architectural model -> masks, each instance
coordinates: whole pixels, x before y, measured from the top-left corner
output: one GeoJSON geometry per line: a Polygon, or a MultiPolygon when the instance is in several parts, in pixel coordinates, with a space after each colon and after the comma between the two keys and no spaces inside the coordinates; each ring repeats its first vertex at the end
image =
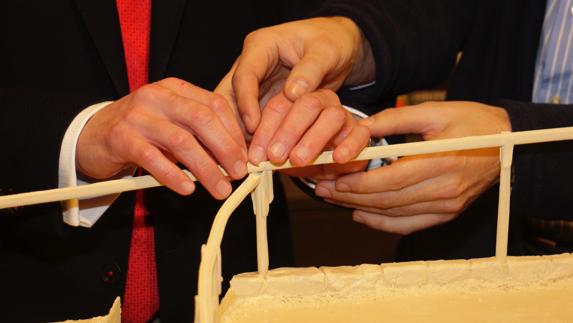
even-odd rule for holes
{"type": "MultiPolygon", "coordinates": [[[[289,161],[282,165],[263,163],[259,166],[249,165],[249,175],[239,188],[226,200],[214,219],[208,241],[202,246],[198,282],[198,293],[195,299],[195,323],[318,322],[521,322],[573,322],[573,254],[531,257],[507,257],[509,214],[510,180],[513,149],[515,145],[573,139],[573,127],[420,142],[367,148],[355,160],[362,160],[460,150],[500,147],[500,190],[496,250],[496,257],[483,259],[398,263],[393,264],[311,268],[283,268],[268,270],[268,254],[266,222],[272,197],[272,171],[291,167],[289,161]],[[220,303],[222,278],[221,273],[222,262],[220,248],[226,223],[234,210],[250,193],[252,199],[257,228],[258,272],[238,274],[232,279],[230,288],[220,303]]],[[[152,187],[161,185],[150,176],[119,180],[81,186],[0,197],[0,208],[90,197],[152,187]]],[[[120,322],[119,301],[115,301],[112,311],[108,316],[95,318],[87,322],[120,322]]],[[[324,152],[314,164],[332,163],[332,152],[324,152]]]]}

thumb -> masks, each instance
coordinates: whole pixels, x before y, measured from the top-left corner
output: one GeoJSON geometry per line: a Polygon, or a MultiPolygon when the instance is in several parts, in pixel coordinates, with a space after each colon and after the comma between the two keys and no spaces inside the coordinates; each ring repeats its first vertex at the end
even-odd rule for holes
{"type": "Polygon", "coordinates": [[[215,89],[214,92],[224,97],[227,102],[231,108],[234,115],[245,138],[249,139],[250,135],[246,129],[246,125],[241,117],[240,112],[238,108],[237,101],[232,85],[232,77],[236,66],[234,65],[232,68],[219,83],[215,89]]]}
{"type": "Polygon", "coordinates": [[[235,95],[232,86],[232,76],[234,73],[235,66],[233,66],[231,70],[224,76],[214,90],[214,92],[223,96],[234,111],[237,111],[237,107],[235,95]]]}
{"type": "MultiPolygon", "coordinates": [[[[332,50],[324,46],[315,45],[307,50],[299,62],[294,65],[285,83],[284,92],[286,97],[291,101],[295,101],[303,95],[315,90],[323,83],[329,74],[336,73],[337,62],[336,55],[324,55],[324,53],[332,52],[332,50]]],[[[334,84],[331,89],[336,91],[341,84],[334,84]]]]}

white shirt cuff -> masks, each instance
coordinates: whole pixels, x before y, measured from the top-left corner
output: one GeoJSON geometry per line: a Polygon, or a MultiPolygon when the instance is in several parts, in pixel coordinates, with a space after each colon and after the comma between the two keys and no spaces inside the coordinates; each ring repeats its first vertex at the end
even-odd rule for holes
{"type": "MultiPolygon", "coordinates": [[[[76,148],[79,137],[87,121],[97,112],[112,102],[108,101],[90,106],[77,115],[69,126],[64,136],[61,146],[59,164],[59,187],[66,187],[87,184],[87,183],[77,178],[76,163],[76,148]]],[[[62,201],[63,215],[63,221],[71,226],[91,227],[101,216],[120,194],[84,199],[82,200],[75,199],[62,201]]]]}

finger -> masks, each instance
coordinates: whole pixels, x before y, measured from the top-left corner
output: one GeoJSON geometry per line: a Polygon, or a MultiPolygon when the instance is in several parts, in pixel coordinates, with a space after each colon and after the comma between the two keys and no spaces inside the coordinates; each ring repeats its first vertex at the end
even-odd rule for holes
{"type": "Polygon", "coordinates": [[[396,108],[392,108],[386,109],[370,117],[360,121],[361,125],[368,126],[373,137],[382,137],[397,134],[424,134],[428,132],[432,129],[437,126],[437,121],[435,113],[428,105],[418,105],[396,108]]]}
{"type": "MultiPolygon", "coordinates": [[[[359,205],[348,203],[344,203],[336,200],[328,199],[324,199],[325,202],[343,207],[351,209],[361,210],[366,212],[378,214],[378,215],[391,216],[395,216],[388,213],[386,209],[382,209],[371,207],[367,207],[359,205]]],[[[418,215],[416,214],[412,214],[408,215],[403,215],[405,216],[409,216],[418,215]]],[[[421,214],[425,214],[426,212],[422,213],[418,213],[421,214]]]]}
{"type": "Polygon", "coordinates": [[[232,77],[235,71],[236,67],[236,61],[231,68],[227,73],[220,81],[213,92],[223,96],[234,111],[237,111],[236,100],[232,85],[232,77]]]}
{"type": "Polygon", "coordinates": [[[254,133],[260,121],[261,115],[259,103],[259,86],[265,78],[277,65],[279,58],[279,54],[276,47],[272,41],[265,42],[254,34],[248,34],[243,45],[243,50],[237,61],[235,72],[232,79],[232,83],[240,115],[247,129],[250,133],[254,133]]]}
{"type": "Polygon", "coordinates": [[[356,124],[346,136],[341,143],[337,145],[333,153],[333,159],[338,163],[346,163],[354,158],[366,147],[367,147],[370,139],[370,133],[366,127],[357,125],[356,124]]]}
{"type": "Polygon", "coordinates": [[[459,214],[463,209],[463,201],[455,199],[447,199],[425,202],[418,203],[410,205],[385,209],[374,207],[366,206],[350,202],[342,202],[338,200],[330,199],[326,199],[323,201],[352,209],[356,209],[391,217],[402,217],[419,215],[431,213],[442,214],[459,214]]]}
{"type": "Polygon", "coordinates": [[[350,205],[357,205],[367,207],[385,209],[383,208],[392,207],[386,203],[391,203],[385,200],[384,194],[388,192],[380,193],[375,193],[361,194],[337,191],[335,187],[335,181],[329,180],[318,182],[315,189],[315,194],[322,198],[334,201],[341,204],[350,205]]]}
{"type": "Polygon", "coordinates": [[[359,125],[356,120],[353,116],[351,112],[345,109],[343,109],[347,112],[344,124],[342,128],[337,135],[333,138],[331,142],[334,148],[335,147],[336,147],[342,143],[346,137],[350,134],[353,129],[354,128],[358,126],[363,127],[365,127],[369,135],[369,131],[367,127],[359,125]]]}
{"type": "Polygon", "coordinates": [[[225,97],[219,94],[208,91],[183,80],[171,77],[157,82],[157,84],[166,88],[181,96],[199,103],[212,109],[219,118],[224,126],[238,144],[243,147],[246,154],[246,144],[244,136],[236,114],[229,102],[225,97]]]}
{"type": "Polygon", "coordinates": [[[346,112],[336,107],[328,107],[323,110],[316,121],[306,132],[292,150],[289,156],[293,165],[306,165],[312,162],[326,147],[334,136],[339,132],[343,125],[346,112]]]}
{"type": "Polygon", "coordinates": [[[283,88],[287,78],[291,70],[290,68],[282,65],[274,69],[269,77],[264,80],[259,86],[259,105],[262,109],[262,112],[269,101],[271,99],[280,93],[284,96],[283,88]]]}
{"type": "Polygon", "coordinates": [[[453,220],[452,219],[456,216],[447,214],[427,214],[408,217],[389,217],[372,213],[356,210],[353,213],[353,220],[366,225],[377,230],[378,230],[405,235],[453,220]]]}
{"type": "Polygon", "coordinates": [[[230,107],[239,126],[242,134],[242,138],[240,138],[241,141],[246,142],[250,141],[251,136],[246,129],[238,109],[236,97],[232,87],[232,78],[235,68],[235,64],[231,69],[223,78],[219,83],[215,89],[214,92],[224,97],[230,107]]]}
{"type": "Polygon", "coordinates": [[[254,134],[249,149],[249,159],[253,164],[257,165],[262,161],[267,159],[267,150],[271,140],[287,115],[293,103],[285,97],[282,93],[280,93],[270,100],[263,111],[261,121],[254,134]]]}
{"type": "Polygon", "coordinates": [[[280,163],[284,162],[295,145],[302,137],[307,129],[312,125],[326,106],[323,104],[323,96],[319,93],[312,93],[302,97],[293,104],[283,122],[275,134],[270,143],[267,152],[270,161],[274,163],[280,163]]]}
{"type": "Polygon", "coordinates": [[[234,111],[226,104],[223,103],[227,100],[217,100],[212,101],[211,105],[209,106],[212,110],[218,116],[224,127],[234,140],[242,149],[242,153],[246,158],[247,154],[247,147],[244,133],[243,129],[240,124],[238,114],[234,111]]]}
{"type": "Polygon", "coordinates": [[[316,193],[319,196],[339,201],[344,203],[348,203],[384,209],[400,207],[411,205],[424,202],[436,201],[454,199],[459,199],[462,201],[467,191],[465,184],[461,182],[454,176],[444,176],[442,177],[434,178],[397,191],[380,191],[376,193],[358,193],[342,192],[338,191],[330,181],[318,183],[316,193]]]}
{"type": "Polygon", "coordinates": [[[214,197],[218,199],[226,198],[231,192],[231,185],[219,169],[216,163],[193,136],[186,130],[173,125],[167,122],[156,122],[155,126],[160,128],[162,131],[156,131],[152,134],[148,134],[149,138],[164,149],[174,155],[176,159],[183,163],[214,197]]]}
{"type": "Polygon", "coordinates": [[[176,192],[182,195],[190,195],[195,189],[195,184],[184,174],[182,170],[161,153],[158,148],[141,139],[136,136],[132,136],[128,145],[125,145],[121,151],[125,156],[126,160],[143,168],[161,183],[176,192]]]}
{"type": "MultiPolygon", "coordinates": [[[[325,178],[337,179],[342,176],[353,173],[366,171],[365,170],[368,164],[368,161],[357,161],[353,162],[349,162],[344,164],[328,164],[324,165],[323,170],[323,174],[325,178]]],[[[315,179],[320,179],[319,177],[315,179]]]]}
{"type": "Polygon", "coordinates": [[[233,112],[238,123],[243,136],[241,140],[249,142],[251,138],[251,134],[247,131],[244,123],[239,112],[237,104],[237,99],[234,92],[232,85],[232,79],[236,66],[236,62],[231,69],[219,83],[214,91],[214,92],[223,96],[227,101],[233,112]]]}
{"type": "MultiPolygon", "coordinates": [[[[214,156],[227,172],[231,176],[236,179],[242,178],[247,172],[246,163],[247,159],[246,152],[236,142],[225,128],[216,114],[209,108],[196,102],[189,100],[182,100],[180,96],[173,97],[171,108],[167,109],[165,113],[171,120],[175,120],[185,128],[190,129],[214,156]]],[[[180,141],[184,141],[184,138],[177,137],[170,140],[180,141]]]]}
{"type": "Polygon", "coordinates": [[[317,180],[334,180],[343,175],[355,172],[362,171],[366,168],[368,162],[362,161],[353,162],[344,164],[334,164],[316,165],[304,167],[300,167],[287,169],[280,171],[289,176],[301,177],[310,178],[317,180]]]}
{"type": "Polygon", "coordinates": [[[236,112],[237,116],[239,116],[238,111],[235,94],[233,90],[232,82],[232,78],[236,68],[236,61],[231,68],[227,73],[221,80],[213,92],[223,96],[227,101],[232,110],[236,112]]]}
{"type": "Polygon", "coordinates": [[[385,191],[394,191],[402,189],[441,175],[452,169],[454,161],[449,156],[442,154],[434,154],[430,155],[421,155],[401,158],[389,165],[365,172],[357,173],[340,178],[337,183],[337,190],[343,192],[366,193],[371,193],[385,191]]]}
{"type": "MultiPolygon", "coordinates": [[[[285,94],[289,99],[294,101],[300,98],[305,94],[315,91],[323,82],[327,74],[336,68],[338,61],[337,55],[324,55],[332,50],[332,45],[318,42],[313,45],[308,47],[300,60],[293,68],[285,84],[285,94]]],[[[336,90],[337,86],[332,86],[332,89],[336,90]]]]}

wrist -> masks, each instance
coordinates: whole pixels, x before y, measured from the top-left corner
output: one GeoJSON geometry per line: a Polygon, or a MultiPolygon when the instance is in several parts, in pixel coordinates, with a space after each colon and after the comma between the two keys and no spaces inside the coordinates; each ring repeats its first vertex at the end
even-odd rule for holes
{"type": "Polygon", "coordinates": [[[102,165],[101,156],[109,156],[109,152],[105,151],[105,145],[96,144],[103,141],[101,138],[105,132],[91,129],[102,123],[95,115],[101,115],[101,111],[110,106],[114,102],[104,102],[92,106],[84,111],[92,110],[87,114],[86,114],[81,126],[78,130],[77,138],[75,144],[75,151],[74,162],[76,171],[79,177],[92,181],[104,179],[109,177],[115,174],[110,174],[110,176],[93,171],[93,165],[102,165]]]}

